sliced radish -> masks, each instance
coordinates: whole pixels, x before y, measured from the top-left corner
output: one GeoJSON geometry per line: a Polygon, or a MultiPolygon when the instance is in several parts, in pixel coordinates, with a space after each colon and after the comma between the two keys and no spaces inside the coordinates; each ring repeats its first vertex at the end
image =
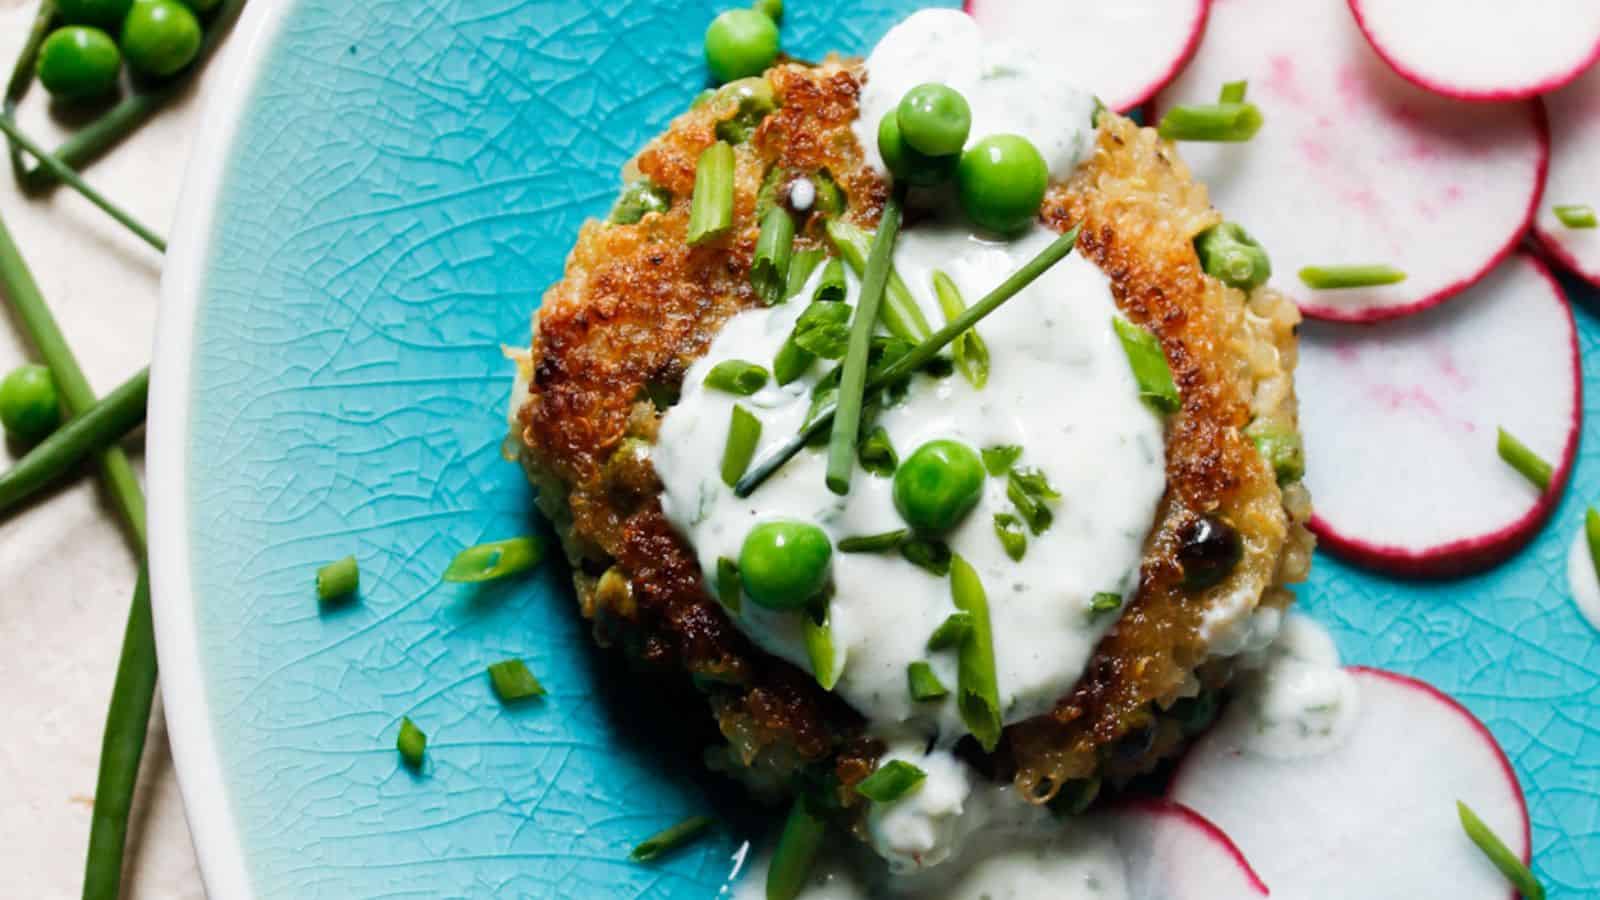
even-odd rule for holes
{"type": "Polygon", "coordinates": [[[1310,758],[1280,759],[1257,750],[1257,720],[1247,703],[1232,703],[1216,727],[1193,747],[1175,776],[1169,796],[1207,817],[1236,841],[1275,896],[1306,900],[1360,897],[1364,900],[1413,900],[1420,897],[1449,897],[1453,900],[1504,900],[1512,894],[1506,882],[1465,835],[1457,818],[1456,803],[1463,800],[1526,862],[1530,851],[1530,830],[1523,794],[1508,760],[1488,730],[1458,703],[1423,682],[1395,673],[1357,667],[1344,670],[1354,683],[1356,709],[1341,741],[1330,751],[1310,758]]]}
{"type": "Polygon", "coordinates": [[[1189,808],[1167,800],[1153,799],[1132,802],[1102,814],[1126,866],[1128,895],[1133,900],[1228,900],[1269,896],[1267,888],[1229,837],[1210,821],[1189,808]]]}
{"type": "Polygon", "coordinates": [[[1182,144],[1181,152],[1224,215],[1246,227],[1270,252],[1276,286],[1292,296],[1308,316],[1341,321],[1372,321],[1414,312],[1440,302],[1481,278],[1514,247],[1534,213],[1547,166],[1548,136],[1539,102],[1467,107],[1423,90],[1398,77],[1374,54],[1354,24],[1343,0],[1230,0],[1217,4],[1195,59],[1153,105],[1215,102],[1222,83],[1248,78],[1248,98],[1262,109],[1266,124],[1247,144],[1182,144]],[[1303,266],[1390,263],[1408,274],[1404,283],[1374,288],[1312,291],[1295,277],[1303,266]]]}
{"type": "Polygon", "coordinates": [[[1590,0],[1545,0],[1529,4],[1508,3],[1503,0],[1347,0],[1357,22],[1377,53],[1403,77],[1422,87],[1458,99],[1489,101],[1523,99],[1559,88],[1573,80],[1600,57],[1600,5],[1590,0]]]}
{"type": "Polygon", "coordinates": [[[1545,98],[1544,102],[1549,115],[1552,151],[1548,184],[1535,223],[1535,232],[1541,244],[1564,266],[1593,284],[1600,285],[1600,229],[1573,229],[1562,224],[1552,211],[1555,205],[1588,205],[1600,211],[1600,170],[1594,163],[1600,156],[1600,66],[1563,89],[1545,98]]]}
{"type": "Polygon", "coordinates": [[[1122,113],[1143,103],[1175,77],[1193,55],[1205,28],[1211,0],[1120,0],[1110,3],[1091,3],[1080,0],[965,0],[965,9],[978,22],[987,38],[1038,44],[1060,63],[1070,82],[1095,94],[1112,109],[1122,113]]]}
{"type": "Polygon", "coordinates": [[[1582,405],[1576,333],[1570,308],[1546,267],[1528,253],[1518,253],[1464,295],[1441,308],[1377,327],[1308,322],[1302,328],[1297,382],[1308,465],[1306,478],[1317,509],[1310,525],[1327,548],[1375,568],[1406,575],[1454,575],[1492,565],[1510,555],[1534,534],[1558,500],[1576,451],[1582,405]],[[1541,491],[1497,456],[1497,427],[1503,427],[1555,468],[1549,489],[1541,491]]]}

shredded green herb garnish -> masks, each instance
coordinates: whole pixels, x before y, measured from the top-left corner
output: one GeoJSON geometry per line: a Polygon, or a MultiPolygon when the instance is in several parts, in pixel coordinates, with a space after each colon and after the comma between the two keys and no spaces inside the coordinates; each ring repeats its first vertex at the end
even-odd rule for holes
{"type": "Polygon", "coordinates": [[[1022,455],[1023,449],[1018,445],[996,445],[981,450],[981,455],[986,471],[992,476],[998,476],[1008,473],[1022,455]]]}
{"type": "Polygon", "coordinates": [[[1046,504],[1048,496],[1035,493],[1027,480],[1018,477],[1017,472],[1014,468],[1008,475],[1007,496],[1017,511],[1034,535],[1042,535],[1053,523],[1054,513],[1046,504]]]}
{"type": "Polygon", "coordinates": [[[510,703],[543,695],[547,692],[522,660],[513,658],[489,665],[487,669],[494,692],[503,703],[510,703]]]}
{"type": "Polygon", "coordinates": [[[1245,79],[1231,82],[1224,83],[1219,93],[1219,103],[1241,103],[1245,101],[1247,92],[1248,83],[1245,79]]]}
{"type": "Polygon", "coordinates": [[[1020,561],[1024,557],[1027,547],[1027,537],[1021,521],[1017,516],[1006,513],[996,513],[993,518],[994,530],[1007,556],[1014,561],[1020,561]]]}
{"type": "Polygon", "coordinates": [[[905,559],[936,576],[942,577],[950,573],[951,553],[949,546],[941,540],[919,537],[911,537],[900,544],[899,550],[905,559]]]}
{"type": "Polygon", "coordinates": [[[703,835],[713,826],[714,820],[708,816],[701,815],[686,819],[659,832],[637,845],[630,853],[630,858],[636,862],[650,862],[686,845],[703,835]]]}
{"type": "Polygon", "coordinates": [[[840,540],[837,545],[841,553],[875,553],[898,549],[911,533],[908,529],[899,529],[893,531],[872,535],[848,537],[840,540]]]}
{"type": "Polygon", "coordinates": [[[934,672],[930,664],[924,661],[916,661],[909,664],[907,669],[908,689],[913,701],[924,702],[939,699],[948,695],[948,690],[934,672]]]}
{"type": "Polygon", "coordinates": [[[921,786],[926,778],[926,773],[918,767],[902,760],[892,760],[880,766],[872,773],[857,784],[855,790],[861,795],[877,803],[893,803],[903,798],[921,786]]]}
{"type": "Polygon", "coordinates": [[[833,360],[844,356],[848,347],[850,330],[849,323],[853,310],[851,306],[841,302],[813,301],[797,320],[792,338],[796,345],[816,357],[833,360]]]}
{"type": "Polygon", "coordinates": [[[703,380],[705,386],[741,396],[747,396],[755,393],[765,386],[769,378],[767,370],[756,364],[741,359],[728,359],[718,363],[708,372],[703,380]]]}
{"type": "Polygon", "coordinates": [[[949,615],[935,630],[928,640],[926,647],[928,651],[937,651],[957,647],[972,632],[972,618],[970,612],[958,611],[949,615]]]}
{"type": "Polygon", "coordinates": [[[1553,467],[1503,428],[1498,428],[1497,451],[1502,459],[1542,491],[1548,490],[1553,473],[1553,467]]]}
{"type": "Polygon", "coordinates": [[[1161,345],[1153,332],[1115,316],[1112,322],[1137,384],[1141,398],[1152,407],[1163,413],[1175,413],[1181,407],[1181,400],[1161,345]]]}

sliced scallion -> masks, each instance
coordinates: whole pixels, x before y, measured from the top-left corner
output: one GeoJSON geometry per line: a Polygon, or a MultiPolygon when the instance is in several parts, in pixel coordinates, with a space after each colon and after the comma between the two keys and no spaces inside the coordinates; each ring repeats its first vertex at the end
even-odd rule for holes
{"type": "Polygon", "coordinates": [[[820,248],[796,249],[792,252],[784,296],[788,299],[798,295],[811,278],[811,276],[826,257],[826,252],[820,248]]]}
{"type": "Polygon", "coordinates": [[[1595,229],[1600,222],[1597,218],[1595,210],[1590,205],[1555,205],[1552,212],[1565,227],[1573,229],[1595,229]]]}
{"type": "Polygon", "coordinates": [[[780,347],[773,360],[772,375],[777,384],[786,385],[800,378],[816,359],[815,355],[805,350],[798,345],[791,334],[780,347]]]}
{"type": "Polygon", "coordinates": [[[858,448],[858,458],[863,469],[879,477],[887,477],[893,474],[899,463],[898,456],[886,430],[881,426],[876,426],[861,442],[858,448]]]}
{"type": "Polygon", "coordinates": [[[910,533],[908,529],[897,530],[871,535],[846,537],[836,544],[841,553],[878,553],[896,549],[906,540],[910,533]]]}
{"type": "Polygon", "coordinates": [[[881,765],[872,773],[858,783],[855,788],[857,793],[877,803],[892,803],[902,799],[920,787],[926,779],[925,771],[911,763],[901,760],[892,760],[881,765]]]}
{"type": "MultiPolygon", "coordinates": [[[[955,365],[962,373],[963,377],[977,389],[983,389],[989,377],[990,361],[988,347],[974,328],[957,337],[951,346],[955,365]]],[[[932,275],[932,282],[936,296],[946,321],[957,318],[967,307],[956,284],[943,271],[935,270],[932,275]]]]}
{"type": "Polygon", "coordinates": [[[316,586],[320,601],[327,602],[341,600],[354,594],[359,586],[359,569],[356,559],[351,555],[321,567],[316,574],[316,586]]]}
{"type": "Polygon", "coordinates": [[[842,667],[838,665],[830,623],[826,615],[820,623],[807,614],[803,619],[803,639],[815,679],[823,689],[831,691],[836,684],[842,667]]]}
{"type": "Polygon", "coordinates": [[[731,228],[733,218],[735,155],[731,145],[718,140],[707,148],[698,156],[686,240],[692,246],[722,237],[731,228]]]}
{"type": "Polygon", "coordinates": [[[1181,407],[1181,400],[1161,345],[1153,333],[1119,317],[1113,317],[1112,322],[1136,381],[1141,398],[1154,408],[1164,413],[1175,413],[1181,407]]]}
{"type": "Polygon", "coordinates": [[[1042,535],[1053,523],[1054,513],[1046,504],[1046,500],[1055,498],[1035,492],[1029,480],[1018,476],[1017,470],[1013,469],[1007,476],[1007,496],[1016,509],[1018,514],[1027,525],[1034,535],[1042,535]]]}
{"type": "Polygon", "coordinates": [[[1520,894],[1524,900],[1544,900],[1545,890],[1526,865],[1464,802],[1457,801],[1458,816],[1465,833],[1520,894]]]}
{"type": "Polygon", "coordinates": [[[1015,515],[1007,513],[998,513],[993,516],[994,530],[1007,556],[1014,561],[1020,561],[1024,557],[1027,547],[1027,537],[1022,525],[1022,521],[1015,515]]]}
{"type": "Polygon", "coordinates": [[[512,703],[527,699],[544,695],[546,690],[521,659],[511,658],[489,665],[487,669],[494,692],[502,703],[512,703]]]}
{"type": "Polygon", "coordinates": [[[407,717],[403,717],[396,742],[397,751],[406,765],[416,771],[423,765],[427,741],[426,734],[407,717]]]}
{"type": "Polygon", "coordinates": [[[829,447],[825,480],[828,489],[839,495],[847,495],[855,465],[871,340],[876,327],[891,267],[893,249],[900,227],[904,188],[897,187],[884,205],[877,230],[867,260],[850,332],[848,348],[843,362],[829,447]]]}
{"type": "Polygon", "coordinates": [[[794,801],[774,850],[769,868],[765,887],[766,900],[796,900],[805,886],[825,835],[825,822],[813,809],[811,802],[802,794],[794,801]]]}
{"type": "Polygon", "coordinates": [[[1406,281],[1406,273],[1392,266],[1384,264],[1365,265],[1317,266],[1307,266],[1299,270],[1299,278],[1307,286],[1316,290],[1348,289],[1391,285],[1406,281]]]}
{"type": "Polygon", "coordinates": [[[921,537],[912,537],[900,543],[899,550],[904,559],[938,577],[943,577],[949,573],[952,555],[949,546],[941,540],[921,537]]]}
{"type": "Polygon", "coordinates": [[[1241,103],[1245,101],[1247,92],[1248,82],[1244,80],[1224,83],[1219,93],[1219,103],[1241,103]]]}
{"type": "Polygon", "coordinates": [[[953,601],[957,608],[970,614],[971,630],[959,646],[957,703],[964,723],[986,752],[992,752],[998,744],[1002,728],[999,704],[997,675],[987,597],[977,572],[965,559],[956,554],[951,561],[950,579],[953,601]]]}
{"type": "Polygon", "coordinates": [[[720,469],[723,482],[730,486],[735,485],[746,470],[754,456],[762,431],[762,423],[757,417],[736,403],[731,410],[728,435],[724,448],[720,469]]]}
{"type": "MultiPolygon", "coordinates": [[[[881,318],[888,331],[895,336],[910,342],[924,341],[930,334],[930,327],[920,308],[904,282],[891,268],[886,286],[881,318]]],[[[827,235],[839,254],[859,277],[864,277],[869,254],[874,241],[874,234],[842,220],[830,218],[826,224],[827,235]]]]}
{"type": "Polygon", "coordinates": [[[710,830],[715,821],[711,817],[702,815],[686,819],[659,832],[637,845],[630,853],[630,859],[636,862],[650,862],[689,844],[710,830]]]}
{"type": "Polygon", "coordinates": [[[995,445],[981,450],[981,455],[986,471],[992,476],[999,476],[1008,473],[1022,455],[1023,449],[1018,445],[995,445]]]}
{"type": "Polygon", "coordinates": [[[842,302],[846,300],[848,288],[842,261],[837,257],[830,257],[824,267],[812,297],[814,302],[842,302]]]}
{"type": "Polygon", "coordinates": [[[850,334],[849,325],[852,309],[848,304],[832,302],[814,302],[805,309],[797,320],[791,338],[798,347],[815,356],[827,359],[839,359],[847,353],[850,334]]]}
{"type": "Polygon", "coordinates": [[[741,396],[748,396],[755,393],[765,386],[769,378],[767,370],[757,364],[738,359],[728,359],[718,363],[708,372],[703,381],[705,386],[741,396]]]}
{"type": "Polygon", "coordinates": [[[909,664],[907,670],[908,690],[914,701],[923,702],[940,699],[948,695],[948,690],[939,679],[929,663],[925,661],[916,661],[909,664]]]}
{"type": "Polygon", "coordinates": [[[728,557],[719,557],[717,564],[717,593],[719,601],[723,606],[733,612],[738,613],[742,605],[742,586],[737,563],[728,557]]]}
{"type": "Polygon", "coordinates": [[[782,206],[774,206],[763,218],[749,273],[750,281],[758,296],[769,306],[782,302],[787,296],[788,275],[792,260],[795,229],[793,218],[782,206]]]}
{"type": "Polygon", "coordinates": [[[928,651],[937,651],[958,647],[972,631],[972,616],[968,611],[958,610],[947,617],[933,632],[926,645],[928,651]]]}
{"type": "Polygon", "coordinates": [[[1548,489],[1553,473],[1553,467],[1503,428],[1498,428],[1497,451],[1502,459],[1542,491],[1548,489]]]}
{"type": "Polygon", "coordinates": [[[534,535],[481,544],[470,547],[458,553],[442,576],[444,581],[458,583],[477,583],[495,580],[529,571],[539,565],[544,557],[545,549],[543,541],[534,535]]]}
{"type": "Polygon", "coordinates": [[[1164,114],[1158,126],[1158,132],[1162,139],[1193,142],[1244,142],[1253,138],[1263,124],[1263,117],[1258,107],[1249,102],[1225,102],[1213,104],[1175,106],[1164,114]]]}

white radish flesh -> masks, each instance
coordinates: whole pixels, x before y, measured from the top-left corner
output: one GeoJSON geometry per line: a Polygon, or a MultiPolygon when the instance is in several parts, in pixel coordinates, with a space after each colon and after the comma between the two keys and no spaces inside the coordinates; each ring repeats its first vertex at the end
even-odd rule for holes
{"type": "Polygon", "coordinates": [[[1569,306],[1546,269],[1536,258],[1520,252],[1457,300],[1416,316],[1374,327],[1308,322],[1302,328],[1297,384],[1307,461],[1307,484],[1317,504],[1312,526],[1325,547],[1372,567],[1407,575],[1457,575],[1505,559],[1535,533],[1557,501],[1576,449],[1582,405],[1576,334],[1569,306]],[[1495,439],[1501,426],[1556,469],[1549,489],[1542,492],[1498,456],[1495,439]]]}
{"type": "Polygon", "coordinates": [[[1248,78],[1248,99],[1260,107],[1266,123],[1250,142],[1239,144],[1183,143],[1181,152],[1217,207],[1259,239],[1272,258],[1275,286],[1291,295],[1309,317],[1366,322],[1411,313],[1442,301],[1474,282],[1514,248],[1532,216],[1545,175],[1548,137],[1538,102],[1467,107],[1405,82],[1377,57],[1358,30],[1343,0],[1229,0],[1215,5],[1199,51],[1180,77],[1154,101],[1156,115],[1178,103],[1215,103],[1221,84],[1248,78]],[[1407,280],[1391,286],[1317,291],[1304,286],[1295,275],[1305,265],[1391,264],[1406,272],[1407,280]]]}
{"type": "Polygon", "coordinates": [[[1588,0],[1541,0],[1535,3],[1509,3],[1504,0],[1349,0],[1350,8],[1376,52],[1402,76],[1424,88],[1458,99],[1488,101],[1519,100],[1556,89],[1576,78],[1600,56],[1600,5],[1588,0]]]}
{"type": "Polygon", "coordinates": [[[1108,828],[1126,865],[1128,896],[1131,900],[1243,900],[1268,896],[1268,890],[1232,841],[1216,826],[1192,810],[1170,801],[1144,800],[1096,815],[1108,828]]]}
{"type": "Polygon", "coordinates": [[[1058,61],[1068,80],[1080,88],[1093,93],[1112,109],[1122,113],[1145,102],[1180,71],[1196,49],[1206,23],[1211,0],[1126,0],[1092,3],[1081,0],[966,0],[966,10],[978,22],[987,39],[1036,44],[1051,58],[1058,61]]]}
{"type": "Polygon", "coordinates": [[[1579,79],[1543,100],[1549,116],[1552,150],[1548,183],[1535,222],[1535,231],[1540,242],[1559,263],[1593,284],[1600,285],[1600,228],[1575,229],[1563,224],[1553,211],[1556,205],[1586,206],[1600,210],[1600,137],[1600,68],[1594,68],[1579,79]]]}

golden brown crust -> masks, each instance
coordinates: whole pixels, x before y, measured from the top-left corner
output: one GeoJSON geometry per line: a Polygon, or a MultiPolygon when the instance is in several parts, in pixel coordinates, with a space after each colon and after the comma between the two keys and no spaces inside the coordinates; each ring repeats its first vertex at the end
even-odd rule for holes
{"type": "MultiPolygon", "coordinates": [[[[852,131],[859,85],[854,67],[832,59],[820,67],[780,66],[768,74],[781,105],[737,151],[735,224],[727,238],[695,249],[684,244],[695,162],[728,110],[710,104],[682,115],[635,159],[636,171],[672,192],[672,206],[633,225],[585,224],[562,280],[547,292],[535,328],[528,401],[519,414],[524,461],[541,487],[541,502],[564,533],[584,609],[602,642],[620,643],[646,663],[686,669],[708,681],[714,711],[740,763],[782,774],[827,758],[845,784],[864,776],[879,748],[859,739],[859,717],[802,672],[753,648],[707,593],[695,555],[661,513],[655,476],[630,439],[653,440],[658,416],[643,396],[647,384],[676,385],[730,315],[757,302],[745,277],[756,234],[755,199],[768,167],[829,172],[845,191],[855,220],[875,221],[887,187],[864,164],[852,131]]],[[[1081,682],[1050,714],[1009,728],[999,767],[1040,800],[1071,778],[1137,772],[1180,740],[1159,713],[1178,698],[1226,677],[1226,666],[1210,665],[1199,625],[1206,609],[1237,591],[1279,606],[1289,594],[1273,585],[1302,576],[1308,547],[1302,501],[1291,517],[1271,471],[1242,432],[1254,417],[1293,424],[1293,308],[1267,288],[1246,296],[1203,275],[1191,244],[1194,235],[1220,219],[1169,146],[1125,119],[1107,115],[1092,159],[1047,198],[1044,221],[1059,230],[1081,222],[1080,252],[1109,275],[1119,309],[1160,337],[1184,401],[1168,428],[1168,489],[1150,537],[1137,596],[1096,652],[1081,682]],[[1179,531],[1199,514],[1222,516],[1240,532],[1246,558],[1228,579],[1203,594],[1183,591],[1176,555],[1179,531]],[[1145,753],[1111,752],[1131,731],[1150,732],[1145,753]]],[[[816,241],[818,222],[809,222],[800,240],[816,241]]]]}

